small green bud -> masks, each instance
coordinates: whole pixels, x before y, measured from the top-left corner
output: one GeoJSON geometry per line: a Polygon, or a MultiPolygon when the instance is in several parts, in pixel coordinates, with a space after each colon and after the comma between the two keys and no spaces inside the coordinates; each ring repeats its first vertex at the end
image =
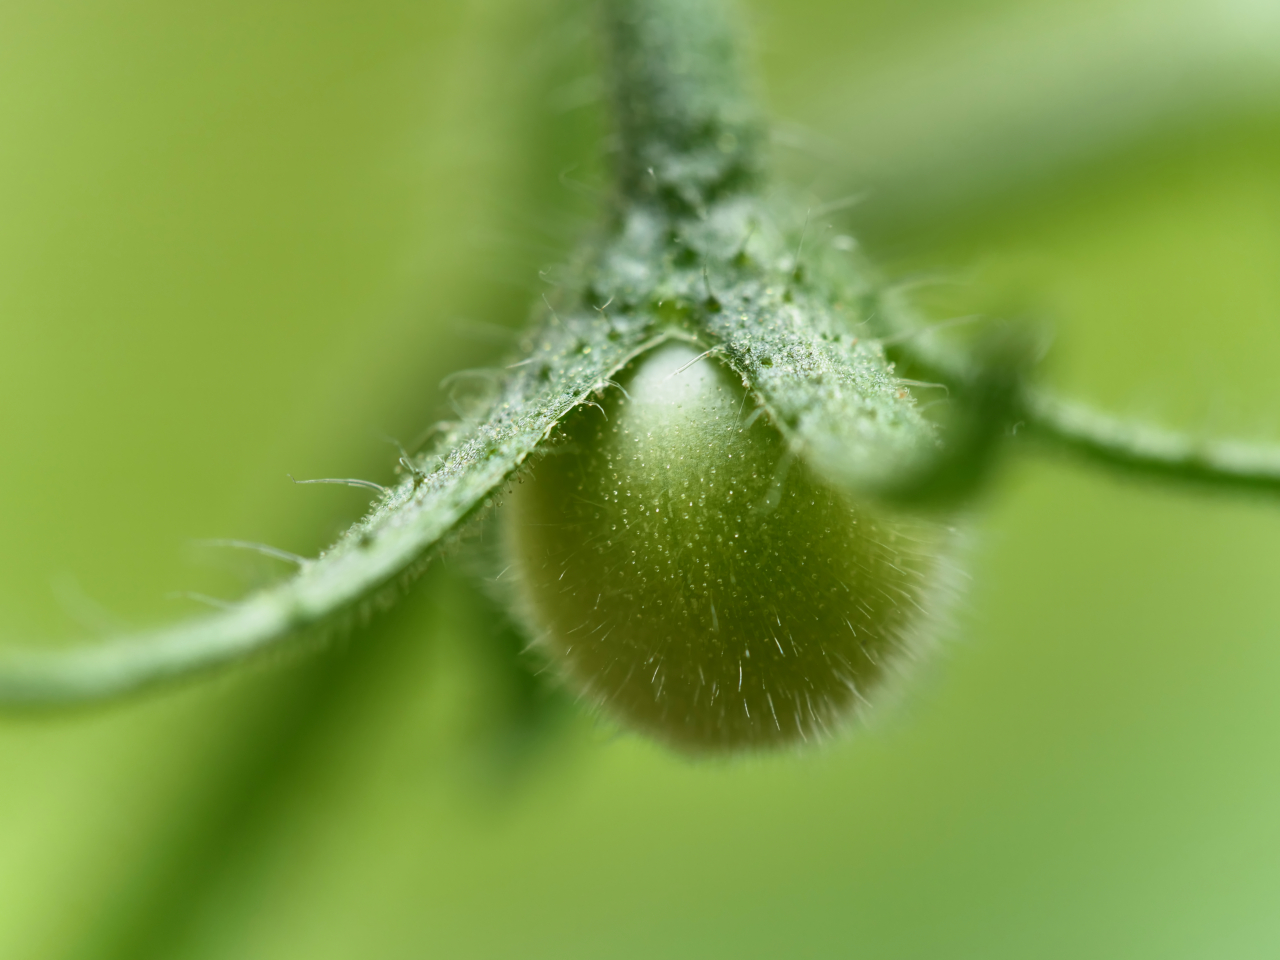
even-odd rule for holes
{"type": "Polygon", "coordinates": [[[919,629],[942,538],[938,526],[899,516],[875,504],[857,502],[822,481],[791,454],[781,434],[719,362],[682,343],[669,343],[632,362],[597,407],[583,406],[566,418],[556,441],[516,487],[505,512],[507,546],[517,567],[522,610],[570,683],[622,722],[689,752],[713,752],[785,744],[822,734],[854,711],[883,684],[919,629]]]}

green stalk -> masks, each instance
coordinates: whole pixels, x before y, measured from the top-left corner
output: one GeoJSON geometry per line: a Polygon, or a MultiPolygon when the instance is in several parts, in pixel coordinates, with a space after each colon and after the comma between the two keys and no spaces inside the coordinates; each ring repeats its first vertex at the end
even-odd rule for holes
{"type": "Polygon", "coordinates": [[[618,192],[629,202],[655,202],[674,214],[702,213],[724,196],[752,189],[760,181],[762,126],[754,101],[747,94],[742,63],[729,11],[720,0],[611,0],[603,5],[605,64],[608,70],[618,137],[616,172],[618,192]]]}
{"type": "Polygon", "coordinates": [[[1042,390],[1029,389],[1024,391],[1019,408],[1029,436],[1096,464],[1155,479],[1171,480],[1222,490],[1280,494],[1280,446],[1221,439],[1205,439],[1105,413],[1080,402],[1062,399],[1042,390]]]}
{"type": "Polygon", "coordinates": [[[895,356],[922,376],[946,383],[963,408],[954,429],[965,439],[952,438],[950,459],[965,473],[980,481],[996,439],[1009,436],[1063,452],[1085,462],[1142,478],[1194,485],[1206,490],[1280,494],[1280,445],[1198,436],[1108,413],[1029,382],[1030,356],[1038,351],[1009,330],[975,354],[943,346],[928,328],[911,323],[909,309],[894,294],[884,296],[881,315],[895,356]]]}

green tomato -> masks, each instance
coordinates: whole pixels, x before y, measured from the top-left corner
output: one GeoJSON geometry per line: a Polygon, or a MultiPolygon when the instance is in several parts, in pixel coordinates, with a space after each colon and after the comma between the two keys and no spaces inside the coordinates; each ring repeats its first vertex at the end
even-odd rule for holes
{"type": "Polygon", "coordinates": [[[722,365],[683,343],[668,343],[630,364],[599,406],[582,406],[566,419],[548,453],[521,478],[504,509],[506,544],[516,571],[523,614],[570,684],[620,721],[689,752],[712,752],[784,744],[819,736],[859,709],[892,673],[922,628],[944,534],[937,525],[855,500],[824,483],[790,452],[781,434],[722,365]]]}

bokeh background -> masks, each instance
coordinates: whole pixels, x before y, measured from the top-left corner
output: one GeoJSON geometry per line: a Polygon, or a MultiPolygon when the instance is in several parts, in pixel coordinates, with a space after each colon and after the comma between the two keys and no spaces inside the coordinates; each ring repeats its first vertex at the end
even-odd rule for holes
{"type": "MultiPolygon", "coordinates": [[[[1136,483],[1030,451],[1014,456],[970,515],[969,586],[947,629],[948,643],[908,697],[869,729],[804,754],[695,764],[597,724],[539,677],[461,555],[437,565],[394,613],[322,655],[271,663],[110,708],[0,721],[0,956],[13,959],[485,957],[1248,958],[1280,953],[1280,504],[1136,483]]],[[[392,479],[388,434],[408,439],[449,412],[445,374],[498,362],[546,280],[599,210],[605,175],[589,11],[581,1],[9,0],[0,7],[0,631],[3,642],[73,643],[199,611],[182,590],[230,597],[284,572],[269,562],[192,546],[201,537],[240,537],[311,553],[365,508],[360,490],[292,486],[285,474],[392,479]]],[[[977,312],[1031,319],[1057,331],[1045,378],[1105,407],[1201,433],[1280,440],[1280,8],[1270,0],[751,0],[746,6],[782,176],[820,202],[867,190],[866,202],[820,227],[824,238],[851,231],[892,280],[916,283],[921,310],[938,319],[977,312]]]]}

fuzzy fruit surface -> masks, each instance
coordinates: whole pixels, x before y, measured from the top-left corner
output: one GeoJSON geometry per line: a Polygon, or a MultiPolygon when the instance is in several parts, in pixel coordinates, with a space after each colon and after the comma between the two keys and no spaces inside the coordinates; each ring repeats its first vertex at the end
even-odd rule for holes
{"type": "Polygon", "coordinates": [[[912,642],[933,576],[939,531],[926,522],[884,514],[826,486],[789,454],[778,430],[754,408],[737,379],[718,362],[681,343],[671,343],[641,357],[623,372],[597,408],[584,405],[567,418],[550,450],[516,486],[505,511],[507,547],[518,570],[522,610],[570,683],[624,723],[692,753],[786,744],[821,734],[859,707],[884,681],[912,642]]]}

